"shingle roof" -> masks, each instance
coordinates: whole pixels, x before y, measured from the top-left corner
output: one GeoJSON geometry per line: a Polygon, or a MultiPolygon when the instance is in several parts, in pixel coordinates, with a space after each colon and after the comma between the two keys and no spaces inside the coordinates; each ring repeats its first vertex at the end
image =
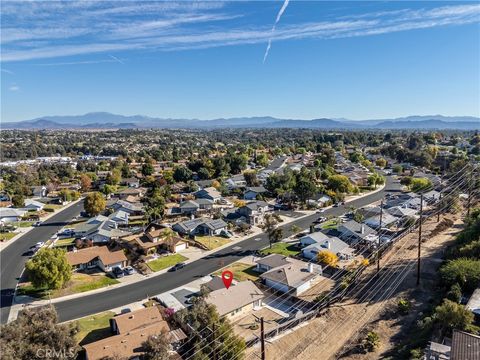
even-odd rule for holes
{"type": "Polygon", "coordinates": [[[225,288],[217,290],[211,292],[206,299],[206,302],[215,306],[220,316],[225,315],[235,310],[243,307],[256,301],[264,298],[265,296],[261,290],[257,288],[253,282],[249,281],[243,281],[228,289],[225,288]]]}
{"type": "Polygon", "coordinates": [[[307,270],[308,263],[298,260],[291,258],[288,259],[288,264],[278,267],[276,267],[260,275],[261,279],[266,279],[282,284],[286,285],[293,288],[296,288],[308,281],[318,276],[318,273],[312,273],[307,270]]]}
{"type": "Polygon", "coordinates": [[[267,266],[272,268],[288,264],[289,262],[287,257],[283,255],[277,254],[272,254],[262,258],[256,260],[256,263],[267,266]]]}
{"type": "Polygon", "coordinates": [[[117,315],[113,319],[116,323],[118,330],[119,334],[124,334],[130,331],[135,330],[142,327],[148,326],[154,323],[159,322],[164,322],[164,320],[157,305],[136,310],[128,313],[117,315]]]}
{"type": "Polygon", "coordinates": [[[83,249],[73,252],[66,252],[66,258],[70,265],[74,266],[87,263],[97,258],[101,260],[104,265],[108,265],[117,263],[127,261],[127,258],[122,250],[110,252],[106,246],[96,247],[97,246],[83,249]]]}

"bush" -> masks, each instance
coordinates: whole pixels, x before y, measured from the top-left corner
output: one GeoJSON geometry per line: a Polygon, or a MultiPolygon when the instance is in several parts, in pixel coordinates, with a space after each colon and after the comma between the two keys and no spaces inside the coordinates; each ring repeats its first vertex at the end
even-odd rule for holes
{"type": "Polygon", "coordinates": [[[367,351],[371,352],[375,351],[375,349],[379,347],[380,343],[380,339],[378,334],[375,332],[372,331],[368,333],[364,341],[364,347],[367,351]]]}
{"type": "Polygon", "coordinates": [[[49,213],[52,213],[56,210],[53,208],[46,207],[42,210],[49,213]]]}
{"type": "Polygon", "coordinates": [[[473,292],[480,281],[480,260],[477,260],[465,258],[459,258],[448,262],[440,268],[440,275],[443,283],[448,287],[450,287],[457,283],[461,286],[462,291],[469,292],[473,292]]]}
{"type": "Polygon", "coordinates": [[[411,302],[403,298],[399,300],[397,306],[398,304],[398,310],[401,314],[405,315],[409,312],[411,308],[411,302]]]}
{"type": "Polygon", "coordinates": [[[455,283],[450,289],[447,294],[446,296],[448,299],[457,303],[460,303],[462,295],[462,291],[460,285],[457,283],[455,283]]]}

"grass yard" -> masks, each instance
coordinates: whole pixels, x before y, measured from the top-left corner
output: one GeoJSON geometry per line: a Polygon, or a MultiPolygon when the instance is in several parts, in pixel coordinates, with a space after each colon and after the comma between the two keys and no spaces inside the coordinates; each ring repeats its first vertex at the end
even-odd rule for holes
{"type": "Polygon", "coordinates": [[[223,237],[215,236],[196,236],[195,240],[205,246],[210,250],[220,247],[231,242],[229,239],[223,237]]]}
{"type": "Polygon", "coordinates": [[[18,234],[16,233],[9,232],[7,233],[0,233],[0,242],[7,241],[11,239],[16,235],[18,234]]]}
{"type": "Polygon", "coordinates": [[[22,221],[18,222],[12,223],[14,226],[21,227],[29,227],[33,225],[34,223],[34,221],[22,221]]]}
{"type": "MultiPolygon", "coordinates": [[[[50,298],[56,298],[64,296],[88,291],[119,283],[119,281],[102,274],[90,275],[79,273],[74,273],[69,281],[64,288],[51,291],[50,298]]],[[[49,299],[49,291],[45,288],[36,288],[30,284],[19,286],[17,290],[17,295],[27,295],[33,297],[45,299],[49,299]]]]}
{"type": "Polygon", "coordinates": [[[246,264],[241,262],[237,262],[228,266],[223,269],[216,272],[213,275],[221,276],[223,270],[228,270],[232,271],[235,280],[239,281],[243,281],[247,280],[256,281],[259,274],[253,270],[255,267],[254,265],[246,264]]]}
{"type": "Polygon", "coordinates": [[[189,259],[179,254],[171,254],[173,255],[163,256],[155,260],[150,261],[145,264],[153,271],[156,272],[165,269],[183,261],[188,260],[189,259]]]}
{"type": "Polygon", "coordinates": [[[57,210],[62,208],[63,206],[64,205],[56,204],[48,204],[46,205],[45,205],[43,209],[47,211],[50,209],[53,210],[57,210]]]}
{"type": "Polygon", "coordinates": [[[335,229],[337,228],[339,221],[338,219],[331,219],[329,220],[328,220],[321,225],[321,228],[326,230],[335,229]]]}
{"type": "Polygon", "coordinates": [[[293,244],[286,243],[282,242],[277,243],[273,244],[271,248],[267,248],[260,251],[261,255],[268,255],[273,253],[278,254],[284,255],[285,256],[298,255],[300,252],[297,247],[293,244]]]}
{"type": "Polygon", "coordinates": [[[82,345],[96,341],[106,337],[111,336],[110,329],[109,319],[113,317],[115,313],[110,311],[106,311],[95,315],[82,318],[76,321],[79,327],[79,332],[75,336],[76,342],[82,345]]]}
{"type": "Polygon", "coordinates": [[[72,238],[65,238],[59,239],[54,243],[54,247],[65,247],[70,245],[74,245],[75,243],[75,238],[71,237],[72,238]]]}

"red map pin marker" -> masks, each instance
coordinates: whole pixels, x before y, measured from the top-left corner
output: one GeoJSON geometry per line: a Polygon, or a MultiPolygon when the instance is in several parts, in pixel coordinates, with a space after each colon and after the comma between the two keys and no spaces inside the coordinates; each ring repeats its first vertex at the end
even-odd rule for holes
{"type": "Polygon", "coordinates": [[[232,282],[233,278],[233,274],[230,270],[226,270],[222,272],[222,279],[224,284],[227,289],[229,288],[232,282]]]}

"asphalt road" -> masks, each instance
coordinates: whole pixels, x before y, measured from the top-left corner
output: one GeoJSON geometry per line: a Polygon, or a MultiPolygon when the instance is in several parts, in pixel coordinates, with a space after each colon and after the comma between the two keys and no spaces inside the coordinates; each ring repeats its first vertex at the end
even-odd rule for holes
{"type": "Polygon", "coordinates": [[[63,210],[50,218],[37,227],[22,236],[0,252],[0,282],[1,288],[0,311],[0,319],[2,324],[7,322],[13,298],[13,294],[18,281],[23,271],[26,261],[30,258],[27,254],[30,247],[40,241],[46,241],[54,234],[71,221],[73,217],[79,215],[83,208],[83,201],[81,201],[63,210]]]}
{"type": "MultiPolygon", "coordinates": [[[[55,304],[61,321],[67,321],[114,308],[118,308],[134,302],[140,301],[150,296],[156,295],[173,289],[188,283],[198,278],[205,276],[250,254],[254,251],[262,249],[268,245],[268,238],[264,233],[247,239],[188,264],[185,268],[178,271],[153,277],[134,283],[109,290],[61,302],[55,304]]],[[[303,229],[307,229],[317,217],[329,215],[338,216],[346,212],[350,206],[359,208],[380,200],[388,192],[398,191],[399,185],[393,182],[392,177],[387,177],[386,189],[353,201],[343,206],[332,208],[321,214],[315,214],[294,221],[283,226],[285,236],[289,235],[291,226],[296,225],[303,229]]]]}

